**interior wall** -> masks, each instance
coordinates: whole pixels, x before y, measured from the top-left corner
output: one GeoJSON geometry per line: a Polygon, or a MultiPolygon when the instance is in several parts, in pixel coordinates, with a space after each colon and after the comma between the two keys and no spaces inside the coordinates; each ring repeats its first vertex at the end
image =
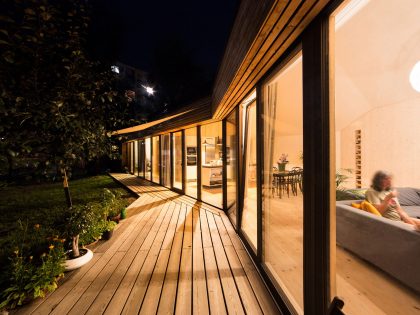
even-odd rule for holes
{"type": "MultiPolygon", "coordinates": [[[[380,170],[385,170],[391,172],[394,176],[394,185],[397,187],[403,187],[407,186],[416,187],[420,187],[420,172],[417,172],[419,166],[420,148],[420,129],[419,125],[420,109],[420,97],[405,101],[395,104],[374,109],[366,113],[341,131],[341,142],[346,145],[341,146],[341,167],[355,169],[355,156],[354,133],[355,129],[361,129],[362,135],[362,187],[369,187],[371,179],[375,171],[380,170]]],[[[354,187],[354,178],[345,186],[354,187]]]]}

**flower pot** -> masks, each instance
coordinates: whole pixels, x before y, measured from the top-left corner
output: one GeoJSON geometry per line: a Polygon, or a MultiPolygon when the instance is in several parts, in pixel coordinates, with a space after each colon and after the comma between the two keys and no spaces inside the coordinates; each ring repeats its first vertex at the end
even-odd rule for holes
{"type": "MultiPolygon", "coordinates": [[[[70,259],[66,259],[64,264],[65,270],[66,271],[70,271],[81,267],[87,263],[91,260],[93,256],[93,252],[91,250],[83,248],[79,248],[80,254],[80,256],[76,258],[70,259]]],[[[71,253],[71,250],[66,253],[69,257],[71,253]]]]}
{"type": "Polygon", "coordinates": [[[116,222],[118,225],[120,218],[121,220],[121,213],[120,213],[117,215],[112,217],[108,217],[108,220],[116,222]]]}
{"type": "Polygon", "coordinates": [[[107,231],[103,232],[102,237],[104,240],[108,240],[111,239],[111,238],[113,234],[114,230],[109,230],[111,231],[107,231]]]}
{"type": "Polygon", "coordinates": [[[285,171],[285,167],[287,163],[278,163],[278,170],[281,171],[285,171]]]}

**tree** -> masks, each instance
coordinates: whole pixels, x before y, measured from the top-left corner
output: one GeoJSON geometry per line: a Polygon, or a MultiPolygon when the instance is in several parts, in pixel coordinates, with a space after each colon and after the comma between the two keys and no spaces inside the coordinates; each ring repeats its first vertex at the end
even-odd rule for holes
{"type": "Polygon", "coordinates": [[[0,59],[0,156],[8,161],[10,174],[16,161],[24,161],[27,167],[31,164],[45,173],[47,169],[53,167],[55,172],[62,168],[68,168],[77,163],[82,164],[109,152],[110,140],[109,130],[124,127],[127,123],[125,117],[127,102],[124,96],[115,90],[115,76],[108,65],[92,60],[86,49],[86,42],[89,23],[89,9],[83,0],[70,1],[32,0],[10,1],[2,0],[2,7],[6,8],[0,17],[0,47],[2,52],[0,59]]]}

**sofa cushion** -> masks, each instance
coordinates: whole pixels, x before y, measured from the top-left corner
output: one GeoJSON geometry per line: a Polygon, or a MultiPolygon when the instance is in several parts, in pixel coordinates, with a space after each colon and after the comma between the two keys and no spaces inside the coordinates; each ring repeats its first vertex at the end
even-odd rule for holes
{"type": "Polygon", "coordinates": [[[405,206],[404,205],[403,210],[407,212],[407,213],[410,217],[419,218],[420,220],[420,206],[405,206]]]}
{"type": "Polygon", "coordinates": [[[420,206],[420,189],[412,188],[408,187],[405,187],[401,188],[397,188],[398,194],[398,199],[400,203],[401,206],[420,206]]]}

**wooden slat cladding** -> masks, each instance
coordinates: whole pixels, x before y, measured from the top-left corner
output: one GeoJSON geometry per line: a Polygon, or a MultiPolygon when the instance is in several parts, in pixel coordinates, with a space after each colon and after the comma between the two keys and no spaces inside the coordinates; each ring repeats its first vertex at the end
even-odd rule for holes
{"type": "Polygon", "coordinates": [[[214,87],[213,96],[214,100],[213,104],[218,104],[222,99],[230,84],[234,79],[237,71],[241,66],[247,54],[259,31],[275,1],[271,0],[258,1],[252,0],[242,0],[239,8],[228,42],[221,65],[218,72],[214,87]]]}
{"type": "MultiPolygon", "coordinates": [[[[234,78],[222,78],[223,72],[219,75],[213,97],[214,118],[221,119],[225,117],[251,90],[262,77],[276,61],[296,39],[330,0],[306,0],[304,1],[296,0],[290,1],[277,1],[267,17],[258,35],[249,50],[247,55],[238,69],[234,78]]],[[[226,51],[224,61],[233,57],[229,55],[230,51],[226,51]]],[[[240,43],[231,42],[232,45],[240,43]]],[[[252,21],[246,21],[247,24],[252,21]]]]}
{"type": "Polygon", "coordinates": [[[143,130],[135,132],[128,134],[129,141],[130,140],[136,139],[152,135],[169,132],[170,131],[177,130],[186,126],[200,123],[204,121],[210,120],[212,116],[211,107],[211,98],[206,98],[206,99],[198,101],[186,107],[181,108],[184,111],[189,109],[193,109],[183,115],[179,116],[143,130]]]}

